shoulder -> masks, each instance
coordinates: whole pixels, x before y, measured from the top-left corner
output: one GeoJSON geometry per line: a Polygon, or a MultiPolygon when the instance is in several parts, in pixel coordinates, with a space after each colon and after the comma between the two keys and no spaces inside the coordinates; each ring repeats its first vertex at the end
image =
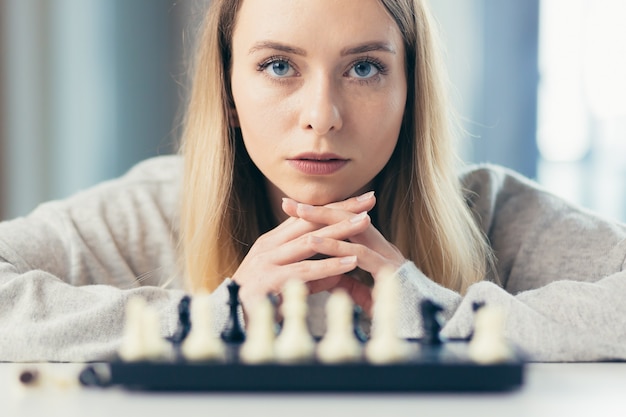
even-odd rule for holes
{"type": "Polygon", "coordinates": [[[144,181],[149,182],[176,182],[180,181],[182,177],[183,159],[181,155],[166,155],[151,158],[140,162],[130,169],[127,174],[121,177],[130,182],[140,182],[144,181]]]}
{"type": "Polygon", "coordinates": [[[42,269],[63,276],[73,273],[66,267],[71,263],[81,264],[113,263],[116,256],[133,256],[132,262],[148,264],[146,256],[157,259],[160,264],[170,264],[178,232],[179,205],[182,176],[182,157],[173,155],[152,158],[139,163],[122,176],[105,181],[76,193],[66,198],[43,203],[28,215],[0,223],[0,257],[11,262],[21,270],[42,269]],[[69,257],[73,257],[70,263],[64,261],[69,257]],[[140,260],[137,254],[145,257],[140,260]]]}
{"type": "Polygon", "coordinates": [[[611,219],[604,218],[588,209],[574,204],[550,192],[534,181],[506,168],[494,165],[479,165],[465,168],[460,174],[460,180],[469,206],[488,239],[498,259],[499,274],[505,284],[511,278],[507,289],[518,291],[537,287],[535,280],[541,278],[542,283],[549,282],[564,276],[577,280],[592,280],[604,275],[620,270],[624,264],[626,239],[626,225],[611,219]]]}
{"type": "Polygon", "coordinates": [[[50,203],[59,207],[71,208],[76,207],[89,207],[94,206],[123,208],[131,205],[139,207],[143,206],[148,202],[167,209],[166,212],[173,212],[177,203],[182,181],[182,170],[183,166],[182,157],[177,155],[168,155],[151,158],[140,162],[134,166],[130,170],[120,177],[108,180],[87,189],[80,191],[66,199],[50,203]]]}
{"type": "Polygon", "coordinates": [[[561,209],[565,202],[547,191],[534,181],[510,169],[501,166],[490,164],[481,164],[464,167],[460,172],[459,177],[467,203],[478,219],[487,234],[499,218],[509,221],[518,220],[523,213],[535,218],[539,211],[547,212],[561,209]]]}
{"type": "Polygon", "coordinates": [[[616,221],[609,219],[603,219],[600,215],[566,200],[548,190],[535,181],[517,172],[501,166],[490,164],[481,164],[464,167],[460,172],[459,177],[468,205],[483,219],[498,217],[504,217],[512,221],[524,216],[524,213],[535,219],[545,219],[550,217],[575,216],[582,221],[589,220],[618,224],[619,227],[623,226],[616,221]]]}
{"type": "Polygon", "coordinates": [[[478,165],[468,165],[460,170],[459,178],[465,190],[479,195],[485,197],[499,197],[501,193],[508,194],[513,194],[521,192],[546,192],[539,184],[517,172],[502,166],[491,164],[480,164],[478,165]]]}

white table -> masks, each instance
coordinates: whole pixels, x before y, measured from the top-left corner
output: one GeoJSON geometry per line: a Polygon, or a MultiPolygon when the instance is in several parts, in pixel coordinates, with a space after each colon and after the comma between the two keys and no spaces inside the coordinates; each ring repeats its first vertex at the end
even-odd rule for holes
{"type": "Polygon", "coordinates": [[[488,394],[434,394],[430,393],[410,394],[308,394],[160,393],[131,392],[120,389],[87,389],[76,386],[59,386],[59,381],[71,381],[77,371],[79,364],[51,364],[46,374],[54,375],[57,383],[43,384],[40,388],[24,389],[17,383],[17,375],[26,365],[0,364],[0,417],[35,416],[93,417],[102,416],[112,417],[129,416],[146,417],[229,416],[293,416],[297,417],[312,416],[327,417],[335,415],[344,417],[451,416],[504,416],[559,417],[582,416],[626,416],[626,363],[579,363],[575,364],[528,364],[525,384],[520,390],[508,393],[488,394]]]}

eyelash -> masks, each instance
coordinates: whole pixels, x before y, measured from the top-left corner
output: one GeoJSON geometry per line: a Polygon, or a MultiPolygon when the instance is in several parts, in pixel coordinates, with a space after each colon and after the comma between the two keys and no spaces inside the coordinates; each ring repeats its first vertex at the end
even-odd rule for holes
{"type": "MultiPolygon", "coordinates": [[[[387,74],[387,66],[380,60],[374,57],[366,56],[355,60],[351,63],[349,69],[343,73],[345,77],[358,63],[368,63],[374,66],[378,72],[377,74],[371,77],[362,79],[356,78],[353,81],[362,84],[367,84],[371,82],[379,76],[387,74]]],[[[269,66],[276,62],[281,61],[285,62],[297,72],[294,64],[288,57],[275,55],[264,60],[257,65],[257,71],[263,73],[266,71],[269,66]]],[[[273,81],[282,83],[287,82],[289,77],[275,77],[267,76],[273,81]]]]}
{"type": "MultiPolygon", "coordinates": [[[[293,62],[287,57],[283,56],[272,56],[260,62],[257,66],[257,72],[265,73],[268,67],[274,63],[279,61],[286,62],[289,66],[295,70],[295,66],[293,62]]],[[[283,83],[288,81],[288,77],[274,77],[264,74],[273,81],[283,83]]]]}
{"type": "Polygon", "coordinates": [[[374,57],[368,56],[363,58],[359,58],[355,60],[351,63],[349,69],[343,74],[347,74],[358,64],[363,63],[367,63],[373,65],[375,69],[379,72],[372,77],[364,78],[355,78],[354,81],[360,84],[367,84],[377,79],[382,75],[386,75],[388,71],[386,65],[380,60],[374,57]]]}

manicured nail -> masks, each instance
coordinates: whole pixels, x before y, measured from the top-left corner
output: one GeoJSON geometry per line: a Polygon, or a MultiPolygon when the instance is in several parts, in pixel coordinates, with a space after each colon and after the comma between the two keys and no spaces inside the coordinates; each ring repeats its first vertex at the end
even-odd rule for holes
{"type": "Polygon", "coordinates": [[[350,221],[353,223],[357,223],[361,221],[367,217],[367,211],[365,211],[351,218],[350,221]]]}
{"type": "Polygon", "coordinates": [[[348,257],[343,257],[340,259],[340,263],[343,264],[352,264],[356,262],[357,260],[357,256],[346,256],[348,257]]]}
{"type": "Polygon", "coordinates": [[[370,191],[357,197],[356,200],[360,202],[365,201],[372,198],[373,197],[375,193],[374,191],[370,191]]]}

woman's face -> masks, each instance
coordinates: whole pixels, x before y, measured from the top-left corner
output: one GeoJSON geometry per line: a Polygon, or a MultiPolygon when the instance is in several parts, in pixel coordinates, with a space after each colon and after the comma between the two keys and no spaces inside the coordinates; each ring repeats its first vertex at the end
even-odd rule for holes
{"type": "Polygon", "coordinates": [[[251,158],[266,178],[273,207],[280,208],[281,198],[287,196],[304,203],[321,205],[351,197],[369,189],[372,181],[389,159],[397,142],[406,101],[407,89],[403,40],[398,28],[379,0],[244,0],[238,14],[232,42],[232,91],[236,112],[246,148],[251,158]]]}

